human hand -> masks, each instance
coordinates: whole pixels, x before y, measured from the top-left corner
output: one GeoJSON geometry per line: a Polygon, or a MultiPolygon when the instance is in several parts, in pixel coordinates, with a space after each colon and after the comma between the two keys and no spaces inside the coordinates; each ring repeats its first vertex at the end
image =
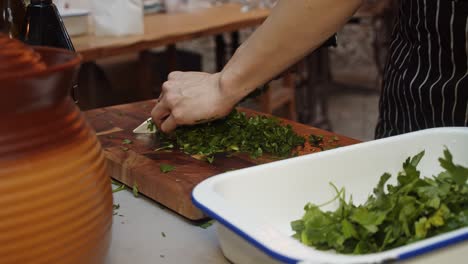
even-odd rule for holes
{"type": "Polygon", "coordinates": [[[234,106],[240,99],[228,94],[221,86],[220,73],[213,74],[198,72],[173,72],[168,76],[168,81],[163,84],[161,94],[156,105],[153,109],[151,115],[156,126],[161,130],[166,133],[173,131],[178,125],[192,125],[211,121],[225,116],[231,112],[234,106]]]}

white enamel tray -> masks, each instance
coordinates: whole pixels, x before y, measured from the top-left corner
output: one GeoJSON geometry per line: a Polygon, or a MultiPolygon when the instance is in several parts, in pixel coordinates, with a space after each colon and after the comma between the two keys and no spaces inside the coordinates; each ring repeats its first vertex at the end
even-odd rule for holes
{"type": "MultiPolygon", "coordinates": [[[[418,167],[424,176],[434,175],[441,171],[438,160],[443,154],[444,145],[453,153],[455,163],[468,167],[468,128],[437,128],[417,132],[290,159],[218,175],[203,182],[195,188],[192,195],[195,205],[219,222],[218,235],[222,250],[226,257],[235,263],[355,263],[380,263],[393,260],[403,260],[435,250],[468,239],[468,228],[464,228],[445,234],[381,253],[358,256],[343,255],[328,251],[319,251],[303,245],[291,237],[293,233],[289,223],[302,217],[304,205],[309,202],[320,204],[329,200],[336,194],[328,183],[333,182],[338,188],[345,187],[347,195],[352,194],[355,204],[364,202],[375,187],[384,171],[393,174],[390,184],[396,182],[396,173],[400,170],[405,159],[425,150],[426,154],[418,167]]],[[[330,210],[335,209],[337,204],[324,208],[330,210]]]]}

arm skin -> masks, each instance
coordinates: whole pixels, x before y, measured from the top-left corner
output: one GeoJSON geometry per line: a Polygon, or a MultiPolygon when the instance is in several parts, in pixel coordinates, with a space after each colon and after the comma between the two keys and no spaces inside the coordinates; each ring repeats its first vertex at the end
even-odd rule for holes
{"type": "Polygon", "coordinates": [[[317,48],[333,34],[341,29],[362,4],[364,0],[281,0],[264,23],[242,44],[228,63],[221,72],[212,74],[199,72],[172,72],[162,87],[162,93],[152,112],[152,117],[157,126],[164,132],[169,132],[173,130],[179,125],[191,125],[223,117],[228,114],[239,101],[257,87],[263,84],[317,48]]]}

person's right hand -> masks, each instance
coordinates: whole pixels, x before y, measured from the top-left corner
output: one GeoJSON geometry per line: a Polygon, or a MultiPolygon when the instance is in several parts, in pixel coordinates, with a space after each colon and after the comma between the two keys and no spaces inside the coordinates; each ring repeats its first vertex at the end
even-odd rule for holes
{"type": "Polygon", "coordinates": [[[163,84],[161,96],[151,113],[153,120],[159,129],[166,133],[173,131],[178,125],[190,125],[207,122],[226,116],[241,98],[233,95],[221,87],[220,73],[213,74],[198,72],[173,72],[168,76],[168,81],[163,84]]]}

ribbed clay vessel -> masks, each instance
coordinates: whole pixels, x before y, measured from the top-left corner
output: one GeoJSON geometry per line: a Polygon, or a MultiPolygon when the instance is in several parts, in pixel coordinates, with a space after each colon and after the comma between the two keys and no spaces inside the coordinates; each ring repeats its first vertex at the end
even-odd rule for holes
{"type": "Polygon", "coordinates": [[[109,176],[106,171],[106,163],[95,134],[69,96],[69,92],[80,61],[78,56],[68,51],[41,47],[32,49],[18,41],[9,39],[4,35],[0,35],[0,264],[41,264],[66,263],[74,264],[103,263],[107,254],[110,240],[112,219],[112,194],[109,176]]]}

